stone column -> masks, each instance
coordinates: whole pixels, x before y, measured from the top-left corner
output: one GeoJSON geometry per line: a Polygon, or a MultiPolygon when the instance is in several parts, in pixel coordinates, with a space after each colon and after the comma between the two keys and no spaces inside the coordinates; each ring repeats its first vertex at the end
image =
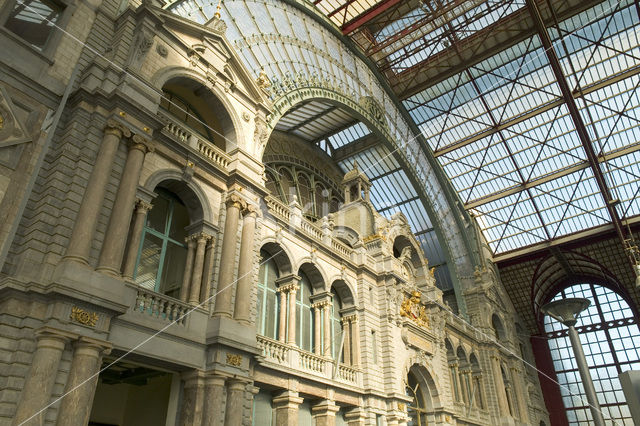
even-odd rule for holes
{"type": "Polygon", "coordinates": [[[314,353],[317,355],[321,355],[322,351],[321,350],[321,327],[322,329],[321,321],[321,317],[322,303],[318,302],[311,305],[314,312],[314,353]]]}
{"type": "Polygon", "coordinates": [[[364,426],[366,417],[364,411],[361,407],[357,407],[350,410],[345,413],[345,419],[348,426],[364,426]]]}
{"type": "Polygon", "coordinates": [[[205,256],[202,279],[200,289],[200,300],[204,303],[203,307],[208,310],[210,305],[209,301],[210,289],[210,282],[214,259],[213,255],[214,243],[215,245],[214,237],[210,237],[206,246],[205,256]]]}
{"type": "Polygon", "coordinates": [[[278,288],[279,304],[279,313],[278,336],[278,340],[284,343],[286,339],[286,323],[287,301],[287,291],[281,288],[278,288]]]}
{"type": "Polygon", "coordinates": [[[507,401],[506,396],[505,384],[502,379],[501,369],[500,364],[500,357],[493,355],[491,357],[491,364],[493,372],[494,384],[495,393],[498,405],[499,415],[506,416],[510,415],[507,401]]]}
{"type": "Polygon", "coordinates": [[[120,270],[124,248],[133,210],[137,186],[140,178],[142,166],[146,153],[154,150],[150,141],[138,135],[134,135],[131,140],[129,151],[120,183],[118,189],[103,243],[97,270],[106,273],[116,276],[120,274],[120,270]]]}
{"type": "Polygon", "coordinates": [[[203,417],[204,385],[203,372],[195,370],[183,374],[184,385],[184,389],[180,421],[180,426],[201,426],[203,417]]]}
{"type": "Polygon", "coordinates": [[[220,424],[222,410],[223,408],[225,379],[223,376],[212,375],[205,378],[204,401],[203,426],[219,426],[220,424]]]}
{"type": "Polygon", "coordinates": [[[462,399],[465,404],[468,405],[470,404],[470,384],[468,379],[468,375],[471,371],[466,368],[459,369],[459,374],[462,390],[462,399]]]}
{"type": "Polygon", "coordinates": [[[357,317],[355,314],[351,316],[350,325],[351,331],[352,353],[352,362],[353,366],[359,366],[360,362],[360,337],[357,317]]]}
{"type": "Polygon", "coordinates": [[[44,423],[45,408],[50,402],[51,395],[63,351],[71,336],[65,333],[47,327],[35,331],[37,344],[33,359],[22,389],[12,424],[30,426],[40,425],[44,423]]]}
{"type": "Polygon", "coordinates": [[[237,289],[235,301],[234,318],[244,324],[250,324],[250,302],[254,279],[253,272],[255,259],[254,250],[254,239],[257,211],[256,207],[252,205],[248,205],[244,212],[239,261],[237,289]]]}
{"type": "Polygon", "coordinates": [[[351,358],[351,347],[350,324],[350,318],[345,316],[342,321],[344,340],[343,347],[344,359],[344,363],[348,365],[352,365],[351,358]]]}
{"type": "Polygon", "coordinates": [[[76,261],[87,264],[98,218],[104,199],[107,184],[121,138],[131,136],[130,131],[123,125],[113,120],[108,120],[104,130],[103,140],[98,152],[96,162],[90,176],[75,222],[71,238],[65,255],[65,259],[76,261]]]}
{"type": "Polygon", "coordinates": [[[111,346],[108,342],[100,341],[86,337],[80,337],[74,345],[74,351],[66,386],[57,417],[57,426],[84,426],[88,423],[98,379],[102,356],[109,353],[111,346]]]}
{"type": "Polygon", "coordinates": [[[332,356],[331,339],[331,308],[332,306],[330,302],[326,302],[323,307],[324,313],[324,328],[325,332],[323,337],[324,339],[324,355],[330,357],[332,356]]]}
{"type": "Polygon", "coordinates": [[[289,289],[289,299],[288,334],[288,338],[287,343],[294,345],[296,344],[296,293],[298,289],[298,285],[291,285],[289,289]]]}
{"type": "Polygon", "coordinates": [[[229,379],[227,386],[227,397],[225,415],[225,426],[242,426],[244,398],[245,394],[246,382],[239,379],[229,379]]]}
{"type": "Polygon", "coordinates": [[[188,301],[191,305],[195,305],[199,304],[199,299],[202,281],[205,252],[206,243],[211,237],[203,233],[196,234],[196,248],[192,274],[188,301]]]}
{"type": "Polygon", "coordinates": [[[303,402],[303,398],[299,397],[297,392],[291,391],[284,391],[274,398],[273,399],[273,404],[276,411],[276,426],[281,426],[298,425],[298,405],[303,402]]]}
{"type": "Polygon", "coordinates": [[[335,426],[336,421],[335,417],[337,412],[339,411],[339,407],[334,403],[336,402],[328,400],[324,400],[312,406],[312,414],[315,421],[315,426],[335,426]]]}
{"type": "Polygon", "coordinates": [[[226,201],[226,216],[220,264],[220,271],[218,279],[217,292],[215,300],[214,315],[232,318],[232,309],[231,302],[234,288],[233,281],[238,227],[240,211],[244,204],[240,197],[235,194],[231,194],[226,201]]]}
{"type": "Polygon", "coordinates": [[[139,198],[136,202],[133,224],[129,245],[123,267],[123,278],[130,280],[133,279],[135,264],[141,241],[143,228],[144,226],[147,213],[152,207],[152,205],[140,199],[139,198]]]}
{"type": "Polygon", "coordinates": [[[520,421],[524,423],[529,423],[528,414],[528,408],[527,403],[525,399],[525,393],[526,391],[522,374],[521,370],[515,367],[511,367],[511,372],[513,383],[512,387],[518,407],[520,421]]]}
{"type": "Polygon", "coordinates": [[[190,288],[191,278],[193,267],[193,263],[195,255],[195,250],[196,244],[195,239],[195,235],[191,235],[186,238],[185,241],[187,245],[187,255],[185,263],[182,286],[181,285],[179,297],[181,301],[186,301],[189,296],[190,292],[190,288]]]}

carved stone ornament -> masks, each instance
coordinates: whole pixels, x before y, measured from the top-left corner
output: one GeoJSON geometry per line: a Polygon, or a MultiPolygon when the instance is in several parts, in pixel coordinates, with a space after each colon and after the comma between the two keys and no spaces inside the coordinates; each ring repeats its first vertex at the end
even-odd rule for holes
{"type": "Polygon", "coordinates": [[[410,297],[405,297],[405,298],[401,305],[400,311],[400,315],[407,318],[411,320],[421,327],[429,327],[429,319],[426,313],[426,309],[424,305],[422,305],[420,301],[421,297],[421,293],[418,291],[413,291],[410,297]]]}
{"type": "Polygon", "coordinates": [[[142,29],[138,29],[134,43],[134,47],[131,53],[129,60],[129,65],[133,65],[141,62],[147,54],[151,48],[153,44],[153,34],[142,29]]]}
{"type": "Polygon", "coordinates": [[[168,54],[168,49],[162,44],[157,44],[156,49],[156,51],[161,57],[166,58],[168,54]]]}
{"type": "Polygon", "coordinates": [[[268,90],[271,86],[271,82],[264,69],[264,67],[261,67],[261,69],[257,78],[256,79],[256,83],[259,87],[265,91],[269,91],[268,90]]]}
{"type": "Polygon", "coordinates": [[[359,99],[359,103],[361,107],[367,111],[374,119],[377,122],[384,128],[387,128],[387,124],[385,116],[384,111],[378,102],[373,98],[369,96],[364,96],[359,99]]]}
{"type": "Polygon", "coordinates": [[[228,353],[226,355],[226,364],[229,365],[233,366],[238,367],[242,365],[242,356],[238,354],[234,354],[228,353]]]}
{"type": "Polygon", "coordinates": [[[90,312],[76,306],[72,306],[70,317],[71,320],[90,327],[95,327],[96,323],[98,319],[98,314],[95,312],[90,312]]]}

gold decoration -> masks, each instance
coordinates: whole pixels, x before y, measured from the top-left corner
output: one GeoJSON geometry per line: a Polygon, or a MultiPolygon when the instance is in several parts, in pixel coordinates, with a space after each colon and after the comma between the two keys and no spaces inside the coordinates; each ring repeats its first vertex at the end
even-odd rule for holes
{"type": "Polygon", "coordinates": [[[126,115],[127,114],[123,111],[120,111],[119,114],[121,117],[125,117],[126,115]]]}
{"type": "Polygon", "coordinates": [[[242,362],[242,356],[238,354],[233,354],[227,353],[226,356],[226,361],[227,365],[230,365],[238,367],[241,366],[242,362]]]}
{"type": "Polygon", "coordinates": [[[418,291],[413,291],[410,298],[405,297],[405,298],[401,305],[400,310],[400,316],[406,317],[410,319],[420,326],[425,327],[429,327],[429,320],[427,315],[425,306],[421,304],[421,293],[418,291]]]}
{"type": "Polygon", "coordinates": [[[4,126],[4,118],[1,113],[0,116],[0,130],[2,130],[4,126]]]}
{"type": "Polygon", "coordinates": [[[403,413],[406,409],[406,407],[404,403],[402,403],[398,402],[398,410],[403,411],[403,413]]]}
{"type": "Polygon", "coordinates": [[[143,131],[146,131],[144,132],[149,133],[151,129],[148,127],[143,127],[143,131]]]}
{"type": "Polygon", "coordinates": [[[71,320],[75,321],[86,326],[95,327],[96,323],[98,319],[98,314],[95,312],[89,312],[83,309],[73,305],[70,316],[71,320]]]}
{"type": "Polygon", "coordinates": [[[436,267],[431,267],[429,271],[430,271],[430,274],[433,278],[435,275],[435,271],[436,267]]]}
{"type": "Polygon", "coordinates": [[[262,66],[259,75],[256,80],[257,85],[262,89],[265,90],[269,89],[271,87],[271,83],[263,67],[262,66]]]}

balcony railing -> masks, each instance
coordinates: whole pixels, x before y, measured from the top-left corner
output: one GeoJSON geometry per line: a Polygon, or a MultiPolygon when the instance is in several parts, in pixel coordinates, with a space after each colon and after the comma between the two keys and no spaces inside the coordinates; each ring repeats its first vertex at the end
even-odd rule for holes
{"type": "Polygon", "coordinates": [[[141,287],[137,287],[137,295],[134,306],[132,308],[133,311],[146,315],[164,322],[168,322],[175,321],[176,324],[185,326],[185,315],[191,307],[187,304],[172,298],[141,287]]]}
{"type": "Polygon", "coordinates": [[[267,337],[258,335],[257,342],[263,358],[261,362],[273,364],[292,370],[298,371],[305,375],[312,375],[353,385],[360,386],[362,373],[358,368],[341,364],[338,365],[337,370],[334,375],[335,364],[331,358],[320,356],[291,345],[267,337]]]}

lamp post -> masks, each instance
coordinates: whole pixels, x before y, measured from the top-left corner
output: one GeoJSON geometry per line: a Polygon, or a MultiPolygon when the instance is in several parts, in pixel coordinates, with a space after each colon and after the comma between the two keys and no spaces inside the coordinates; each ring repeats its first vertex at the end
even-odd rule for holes
{"type": "Polygon", "coordinates": [[[583,298],[565,298],[542,306],[541,311],[568,327],[568,332],[578,367],[594,422],[596,426],[604,426],[604,420],[586,360],[579,337],[578,333],[574,327],[581,312],[588,308],[590,304],[590,300],[583,298]]]}

